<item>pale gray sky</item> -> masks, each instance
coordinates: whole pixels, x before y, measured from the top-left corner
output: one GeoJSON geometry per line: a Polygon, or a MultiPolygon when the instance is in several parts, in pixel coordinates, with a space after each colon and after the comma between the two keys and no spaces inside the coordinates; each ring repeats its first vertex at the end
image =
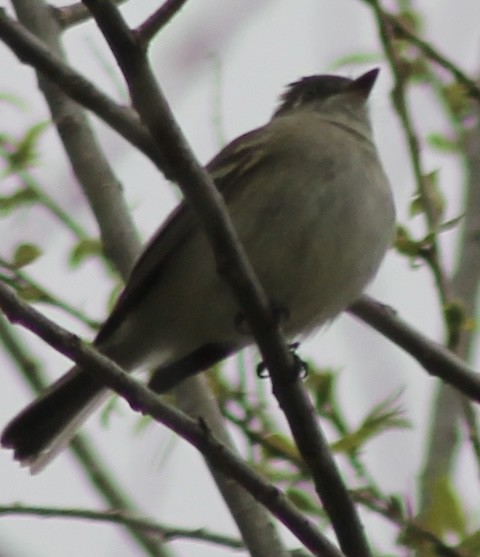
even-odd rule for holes
{"type": "MultiPolygon", "coordinates": [[[[226,141],[267,121],[284,85],[304,75],[330,71],[339,58],[358,52],[381,53],[371,12],[360,0],[192,0],[156,41],[152,55],[158,78],[184,131],[201,161],[207,161],[220,147],[213,120],[218,112],[226,141]]],[[[365,457],[386,491],[398,492],[414,499],[426,427],[426,410],[431,400],[434,382],[408,357],[370,329],[345,315],[327,329],[302,345],[302,354],[316,358],[319,364],[343,369],[340,385],[351,422],[356,424],[369,408],[396,389],[403,389],[401,400],[414,429],[387,433],[367,446],[365,457]]],[[[160,520],[233,533],[235,529],[220,498],[215,493],[204,465],[192,448],[175,439],[161,427],[152,427],[140,435],[134,435],[135,416],[124,406],[121,416],[113,415],[107,431],[93,418],[87,426],[100,450],[117,475],[136,495],[144,510],[160,520]]],[[[0,257],[9,257],[15,244],[35,240],[47,251],[29,270],[56,292],[76,301],[84,309],[97,318],[104,316],[108,284],[95,264],[85,264],[79,272],[67,273],[64,254],[71,241],[45,213],[26,210],[12,218],[0,218],[0,257]]],[[[127,556],[137,554],[125,536],[108,526],[76,522],[0,518],[0,544],[34,557],[105,555],[127,556]]],[[[27,504],[94,507],[100,504],[65,453],[39,476],[31,477],[13,463],[8,452],[0,450],[0,505],[17,501],[27,504]]],[[[175,202],[175,196],[152,165],[99,124],[98,134],[123,185],[135,219],[145,239],[153,232],[175,202]]],[[[430,274],[423,269],[411,269],[406,261],[390,253],[369,292],[397,309],[403,317],[431,337],[441,341],[441,326],[430,274]]],[[[469,73],[479,70],[480,4],[477,0],[442,2],[426,0],[415,2],[425,13],[425,36],[469,73]]],[[[388,96],[392,78],[384,61],[378,60],[382,71],[372,99],[372,115],[380,152],[393,187],[400,221],[408,218],[408,202],[414,187],[402,135],[388,96]]],[[[0,43],[0,92],[17,95],[26,101],[26,111],[0,105],[2,128],[13,134],[48,116],[31,71],[18,63],[0,43]]],[[[54,198],[93,232],[93,220],[83,205],[53,130],[49,130],[41,141],[41,162],[34,173],[54,198]]],[[[122,79],[93,24],[86,24],[69,33],[66,42],[74,64],[118,99],[117,85],[122,79]]],[[[441,183],[450,204],[447,218],[456,217],[459,210],[460,172],[453,157],[440,156],[422,145],[421,153],[426,171],[439,170],[441,183]]],[[[11,362],[1,352],[2,386],[0,394],[0,427],[31,397],[27,390],[15,376],[11,362]]],[[[410,99],[417,116],[415,123],[420,133],[448,130],[428,92],[416,88],[410,99]]],[[[41,356],[42,361],[56,378],[69,363],[27,333],[25,337],[41,356]]],[[[379,519],[367,517],[367,530],[381,551],[390,551],[393,532],[379,519]]],[[[213,557],[227,554],[208,545],[178,544],[180,556],[213,557]]],[[[125,11],[133,22],[139,22],[155,3],[150,0],[131,0],[125,11]]],[[[441,238],[447,263],[452,266],[456,235],[452,231],[441,238]]],[[[466,488],[476,475],[466,454],[458,484],[466,488]]],[[[75,321],[48,309],[46,313],[81,334],[88,334],[75,321]]],[[[343,67],[339,72],[354,77],[372,65],[343,67]]],[[[2,183],[1,195],[16,185],[12,179],[2,183]]],[[[420,221],[410,223],[421,232],[420,221]]]]}

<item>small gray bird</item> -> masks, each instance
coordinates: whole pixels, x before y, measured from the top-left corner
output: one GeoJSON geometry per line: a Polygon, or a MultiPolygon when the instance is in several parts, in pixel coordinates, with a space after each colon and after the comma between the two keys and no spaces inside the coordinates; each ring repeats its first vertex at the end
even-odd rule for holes
{"type": "MultiPolygon", "coordinates": [[[[357,298],[375,274],[387,249],[392,242],[395,218],[391,192],[374,144],[366,103],[379,71],[375,68],[355,80],[333,75],[308,76],[288,86],[269,123],[232,141],[208,164],[207,169],[224,198],[239,237],[259,279],[274,307],[282,308],[283,328],[289,339],[304,335],[334,317],[357,298]]],[[[164,392],[187,377],[203,370],[253,342],[245,327],[238,326],[241,312],[224,281],[217,273],[212,251],[194,213],[186,203],[182,203],[166,220],[144,250],[113,310],[96,337],[94,345],[128,371],[146,365],[155,370],[150,385],[159,392],[164,392]]],[[[1,437],[2,446],[14,449],[16,458],[37,472],[66,445],[84,420],[108,393],[90,374],[75,366],[7,425],[1,437]]]]}

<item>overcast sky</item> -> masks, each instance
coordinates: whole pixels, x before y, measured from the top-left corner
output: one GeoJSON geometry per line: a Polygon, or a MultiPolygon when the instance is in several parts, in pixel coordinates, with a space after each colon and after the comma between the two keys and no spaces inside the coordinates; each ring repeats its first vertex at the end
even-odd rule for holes
{"type": "MultiPolygon", "coordinates": [[[[223,142],[267,121],[285,84],[305,75],[335,71],[354,78],[375,64],[337,68],[337,60],[355,53],[377,54],[381,72],[370,106],[380,153],[393,188],[399,220],[422,232],[421,219],[408,221],[408,203],[415,189],[402,135],[388,95],[392,80],[382,56],[371,11],[359,0],[192,0],[156,41],[151,55],[158,78],[189,141],[202,163],[213,156],[223,142]]],[[[370,329],[344,315],[333,324],[302,345],[302,355],[314,358],[320,365],[341,368],[342,397],[352,423],[357,423],[369,408],[396,390],[402,389],[401,401],[414,429],[387,433],[367,446],[365,457],[386,491],[398,492],[414,499],[427,422],[426,410],[432,398],[434,383],[410,358],[370,329]]],[[[94,417],[85,428],[93,433],[98,449],[148,513],[166,522],[236,533],[222,501],[214,492],[206,468],[193,450],[159,427],[151,427],[138,436],[134,434],[135,417],[125,405],[120,415],[114,415],[106,431],[94,417]]],[[[0,218],[0,257],[9,258],[16,244],[35,240],[46,252],[30,269],[32,274],[56,292],[75,301],[91,315],[101,320],[105,315],[109,284],[99,266],[90,263],[70,274],[65,266],[66,252],[72,241],[46,213],[26,210],[10,218],[0,218]]],[[[76,522],[0,518],[0,545],[32,557],[96,555],[128,556],[137,553],[125,536],[108,526],[76,522]]],[[[151,164],[103,126],[95,122],[99,137],[122,184],[143,239],[147,239],[176,203],[176,195],[151,164]]],[[[96,507],[101,505],[67,454],[61,456],[39,476],[31,477],[12,462],[9,452],[0,450],[0,504],[12,503],[96,507]]],[[[405,260],[390,252],[369,293],[396,308],[405,319],[433,338],[442,340],[442,328],[431,276],[424,268],[412,269],[405,260]]],[[[477,0],[442,2],[427,0],[415,2],[425,14],[425,36],[472,76],[479,70],[480,4],[477,0]]],[[[0,43],[0,93],[14,94],[26,102],[24,110],[0,104],[2,130],[15,135],[48,116],[31,70],[19,63],[0,43]]],[[[42,138],[40,162],[34,173],[49,193],[93,234],[96,228],[79,192],[52,127],[42,138]]],[[[67,33],[66,44],[73,64],[119,101],[126,102],[119,72],[93,24],[84,24],[67,33]]],[[[421,153],[426,171],[439,170],[441,185],[449,203],[447,219],[460,214],[461,172],[454,158],[437,154],[422,144],[421,153]]],[[[0,391],[0,427],[31,397],[16,375],[10,360],[0,352],[2,383],[0,391]]],[[[427,91],[418,86],[410,96],[419,133],[449,131],[440,109],[427,91]]],[[[69,365],[67,361],[27,333],[24,337],[38,352],[53,379],[69,365]]],[[[381,520],[367,518],[367,529],[382,551],[391,550],[392,533],[381,520]]],[[[178,556],[215,557],[226,553],[206,545],[177,544],[178,556]]],[[[132,24],[137,24],[155,3],[150,0],[131,0],[124,10],[132,24]]],[[[443,234],[441,242],[447,267],[453,268],[456,233],[443,234]]],[[[468,455],[464,455],[459,482],[465,489],[476,478],[468,455]]],[[[46,309],[46,313],[78,333],[88,335],[88,331],[61,313],[46,309]]],[[[16,188],[14,179],[1,182],[0,196],[16,188]]]]}

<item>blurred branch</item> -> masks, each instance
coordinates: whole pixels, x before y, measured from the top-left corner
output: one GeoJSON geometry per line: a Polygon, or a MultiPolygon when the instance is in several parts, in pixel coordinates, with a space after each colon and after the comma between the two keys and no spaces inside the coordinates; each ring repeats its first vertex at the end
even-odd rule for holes
{"type": "MultiPolygon", "coordinates": [[[[104,121],[118,133],[147,156],[153,161],[158,160],[159,155],[157,147],[153,143],[148,130],[141,124],[137,114],[131,109],[119,106],[111,99],[94,86],[95,85],[73,69],[49,49],[46,45],[27,29],[7,15],[5,11],[0,8],[0,38],[22,62],[30,65],[47,79],[51,80],[54,84],[73,100],[91,111],[104,121]]],[[[170,177],[164,166],[163,170],[166,176],[170,177]]]]}
{"type": "MultiPolygon", "coordinates": [[[[452,292],[462,306],[464,317],[456,342],[452,347],[455,352],[467,360],[471,358],[475,329],[472,325],[478,314],[478,294],[480,275],[480,109],[477,103],[472,105],[471,114],[474,124],[467,128],[461,126],[458,140],[463,149],[466,176],[465,181],[464,210],[463,229],[458,250],[458,262],[452,281],[452,292]]],[[[430,439],[426,452],[426,456],[420,488],[421,496],[420,509],[428,507],[431,500],[431,482],[438,478],[447,477],[450,473],[458,454],[460,432],[459,423],[462,413],[466,424],[478,470],[480,476],[480,446],[478,426],[474,410],[470,406],[469,401],[463,400],[445,386],[440,386],[432,411],[430,439]]]]}
{"type": "Polygon", "coordinates": [[[163,541],[171,541],[177,539],[202,541],[234,549],[244,549],[245,547],[241,540],[211,532],[205,529],[189,529],[168,525],[163,525],[143,517],[137,516],[127,512],[114,510],[100,511],[77,508],[62,508],[19,505],[15,504],[10,506],[0,504],[0,516],[17,516],[51,518],[62,519],[83,519],[94,522],[120,524],[152,536],[158,537],[163,541]]]}
{"type": "MultiPolygon", "coordinates": [[[[174,179],[174,173],[153,141],[148,130],[141,124],[136,113],[129,109],[120,108],[91,84],[57,57],[52,55],[49,49],[0,10],[0,36],[22,60],[26,60],[75,100],[96,113],[128,140],[146,154],[169,179],[174,179]]],[[[259,505],[244,490],[240,493],[236,486],[218,476],[217,481],[224,496],[228,493],[228,500],[238,499],[234,507],[241,510],[234,515],[243,536],[256,537],[257,545],[265,550],[265,555],[283,555],[282,545],[264,509],[259,505]]],[[[202,414],[216,433],[225,439],[226,435],[223,423],[217,419],[214,409],[210,406],[202,409],[202,414]]],[[[192,401],[198,394],[199,399],[205,396],[205,390],[201,382],[194,378],[189,381],[190,389],[188,400],[192,401]]],[[[122,274],[125,280],[136,254],[126,249],[121,258],[125,263],[122,274]]],[[[120,221],[109,224],[119,227],[116,239],[118,249],[122,249],[124,238],[120,221]]],[[[100,219],[110,219],[108,215],[96,215],[100,219]]],[[[119,253],[109,253],[113,261],[119,253]]],[[[118,188],[113,194],[120,195],[118,188]]]]}
{"type": "MultiPolygon", "coordinates": [[[[458,65],[451,61],[437,50],[429,43],[423,40],[405,25],[401,22],[400,18],[385,11],[382,11],[382,16],[385,20],[392,28],[397,36],[406,40],[411,44],[415,46],[428,58],[450,72],[456,79],[460,83],[464,86],[472,98],[480,102],[480,89],[475,81],[468,77],[466,73],[459,69],[458,65]]],[[[373,5],[374,0],[362,0],[366,3],[373,5]]]]}
{"type": "Polygon", "coordinates": [[[50,292],[43,286],[26,274],[23,270],[16,267],[7,261],[0,257],[0,268],[7,269],[11,274],[11,278],[0,273],[0,279],[16,290],[27,294],[30,298],[35,300],[57,308],[74,317],[92,329],[97,330],[100,324],[95,320],[90,318],[83,312],[66,301],[59,298],[50,292]]]}
{"type": "MultiPolygon", "coordinates": [[[[139,252],[140,245],[136,230],[127,208],[123,195],[119,194],[121,186],[101,150],[96,137],[89,125],[83,108],[74,102],[49,80],[39,73],[39,84],[48,104],[52,118],[76,176],[99,224],[102,241],[105,251],[121,273],[129,273],[133,260],[139,252]]],[[[60,34],[61,30],[54,20],[48,7],[40,1],[33,4],[28,0],[11,0],[20,21],[34,34],[60,59],[65,58],[60,42],[60,34]]]]}
{"type": "Polygon", "coordinates": [[[63,329],[18,298],[9,288],[0,283],[0,306],[11,322],[24,326],[57,350],[102,381],[111,389],[126,399],[132,409],[151,416],[157,421],[167,426],[199,450],[212,464],[239,483],[264,505],[309,549],[315,554],[327,557],[341,557],[340,553],[330,541],[316,530],[312,524],[288,502],[278,489],[253,472],[239,457],[212,436],[207,424],[202,420],[195,420],[162,402],[160,397],[139,382],[133,379],[116,364],[90,346],[81,342],[79,338],[63,329]]]}
{"type": "MultiPolygon", "coordinates": [[[[428,190],[425,174],[421,166],[420,149],[418,138],[407,103],[406,94],[406,80],[401,68],[401,64],[394,46],[392,31],[390,27],[378,0],[367,0],[374,12],[381,41],[394,78],[394,87],[392,93],[393,103],[400,119],[405,136],[414,173],[417,190],[422,202],[423,213],[426,220],[429,237],[429,249],[425,253],[425,259],[432,271],[436,282],[441,304],[441,308],[444,313],[450,299],[449,286],[442,263],[438,242],[436,236],[438,225],[437,213],[428,190]]],[[[444,323],[448,328],[448,322],[446,318],[444,323]]]]}
{"type": "Polygon", "coordinates": [[[135,30],[135,34],[142,45],[147,46],[148,44],[173,18],[177,14],[187,1],[188,0],[166,0],[163,5],[159,8],[144,22],[135,30]]]}
{"type": "MultiPolygon", "coordinates": [[[[92,17],[89,11],[82,2],[80,2],[60,7],[50,6],[53,16],[57,21],[62,29],[65,29],[89,20],[92,17]]],[[[118,5],[123,3],[127,0],[112,0],[118,5]]]]}
{"type": "MultiPolygon", "coordinates": [[[[38,74],[39,83],[49,107],[52,118],[76,175],[91,205],[99,223],[105,251],[111,256],[120,271],[129,272],[135,254],[139,249],[139,242],[122,195],[119,195],[119,184],[99,148],[95,135],[91,131],[82,107],[62,93],[59,88],[40,74],[38,74]]],[[[38,46],[48,53],[52,50],[60,60],[65,56],[59,42],[60,29],[54,20],[48,7],[40,1],[33,4],[27,0],[12,0],[18,17],[29,31],[40,38],[32,37],[38,46]]],[[[113,506],[129,510],[134,506],[123,493],[121,487],[115,484],[103,464],[84,438],[73,442],[72,447],[84,472],[101,495],[113,506]]],[[[162,550],[158,543],[151,540],[143,534],[134,530],[130,533],[144,551],[151,555],[162,555],[162,550]]],[[[21,25],[15,24],[18,30],[22,29],[21,25]]],[[[31,39],[31,34],[24,30],[31,39]]]]}

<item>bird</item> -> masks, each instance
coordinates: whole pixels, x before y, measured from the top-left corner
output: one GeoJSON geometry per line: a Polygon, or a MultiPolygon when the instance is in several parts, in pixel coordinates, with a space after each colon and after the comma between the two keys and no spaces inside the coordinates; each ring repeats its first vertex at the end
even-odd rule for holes
{"type": "MultiPolygon", "coordinates": [[[[380,70],[375,68],[354,79],[338,75],[323,74],[304,77],[287,86],[269,122],[229,142],[205,167],[223,197],[237,234],[273,308],[281,308],[282,330],[288,339],[303,338],[338,315],[359,297],[376,273],[394,237],[395,210],[391,188],[375,146],[367,103],[380,70]]],[[[141,253],[114,307],[93,341],[95,347],[130,373],[143,365],[153,370],[149,386],[159,393],[166,392],[189,376],[201,372],[255,341],[247,327],[238,326],[242,312],[223,278],[218,274],[212,249],[192,207],[184,200],[166,219],[141,253]]],[[[108,390],[90,373],[76,365],[5,425],[0,441],[3,447],[14,450],[14,457],[34,473],[44,468],[68,443],[86,419],[108,395],[108,390]]]]}

